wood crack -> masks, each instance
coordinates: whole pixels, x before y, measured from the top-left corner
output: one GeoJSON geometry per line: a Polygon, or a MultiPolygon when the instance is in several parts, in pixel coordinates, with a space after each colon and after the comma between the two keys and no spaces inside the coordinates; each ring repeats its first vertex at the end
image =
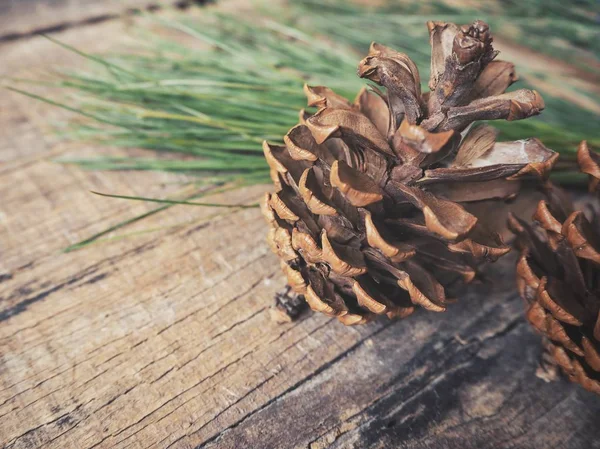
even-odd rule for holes
{"type": "MultiPolygon", "coordinates": [[[[517,316],[499,330],[489,335],[481,337],[476,336],[472,338],[465,344],[453,338],[447,340],[444,346],[444,352],[449,351],[452,355],[440,366],[431,373],[433,377],[427,378],[424,373],[418,379],[426,382],[413,387],[414,392],[407,397],[400,403],[396,405],[389,411],[387,416],[379,416],[377,413],[374,418],[365,421],[358,425],[355,431],[359,432],[366,426],[370,425],[374,419],[381,420],[387,420],[389,416],[398,414],[403,408],[417,399],[429,391],[429,389],[442,379],[471,365],[482,347],[489,341],[500,338],[512,332],[518,327],[525,324],[521,316],[517,316]],[[466,352],[468,358],[458,363],[454,363],[455,359],[460,357],[463,352],[466,352]]],[[[347,422],[353,419],[371,409],[381,402],[398,393],[393,388],[391,391],[377,398],[362,410],[354,414],[345,421],[347,422]]],[[[413,364],[412,359],[406,365],[413,364]]]]}
{"type": "MultiPolygon", "coordinates": [[[[193,432],[195,433],[199,432],[204,428],[213,422],[221,416],[227,411],[233,407],[238,404],[244,399],[254,392],[260,389],[272,379],[276,376],[272,374],[252,388],[248,392],[218,413],[209,421],[193,432]]],[[[181,440],[189,436],[190,435],[185,434],[180,437],[176,440],[168,445],[165,449],[168,449],[181,440]]],[[[193,422],[190,427],[197,423],[200,418],[199,418],[193,422]]]]}
{"type": "Polygon", "coordinates": [[[322,365],[314,371],[290,387],[266,402],[258,408],[249,413],[222,431],[211,437],[199,445],[194,449],[203,449],[220,438],[226,433],[234,429],[244,422],[248,419],[295,391],[314,378],[348,356],[363,344],[367,340],[382,332],[394,323],[388,322],[376,331],[360,340],[328,362],[322,365]]]}
{"type": "MultiPolygon", "coordinates": [[[[135,422],[127,426],[116,433],[105,437],[100,441],[89,447],[86,449],[93,449],[105,441],[109,438],[113,438],[118,436],[125,432],[129,429],[137,425],[156,412],[160,410],[166,405],[172,402],[184,394],[220,374],[231,366],[237,363],[253,351],[249,351],[218,370],[212,374],[202,379],[161,404],[143,416],[135,422]]],[[[122,442],[144,429],[150,422],[131,435],[114,443],[117,444],[122,442]]]]}
{"type": "MultiPolygon", "coordinates": [[[[202,290],[189,299],[192,300],[197,297],[223,283],[228,281],[232,277],[238,275],[238,272],[248,267],[253,265],[261,259],[267,256],[266,252],[237,268],[239,269],[233,271],[214,284],[202,290]]],[[[178,319],[156,333],[157,337],[175,325],[184,321],[190,317],[207,308],[208,306],[204,305],[204,306],[194,310],[183,317],[178,319]]],[[[221,311],[224,307],[238,299],[251,290],[264,280],[263,277],[256,282],[256,285],[251,286],[249,290],[244,293],[237,295],[227,302],[219,306],[215,312],[205,317],[206,319],[210,318],[221,311]]]]}

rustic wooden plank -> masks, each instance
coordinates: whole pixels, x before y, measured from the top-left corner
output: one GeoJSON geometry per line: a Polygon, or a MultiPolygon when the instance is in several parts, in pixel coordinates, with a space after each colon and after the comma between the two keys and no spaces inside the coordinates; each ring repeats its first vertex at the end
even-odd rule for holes
{"type": "Polygon", "coordinates": [[[292,325],[280,326],[270,322],[265,308],[280,279],[276,264],[258,237],[263,227],[256,212],[244,210],[192,233],[185,229],[92,264],[78,260],[82,269],[73,275],[72,258],[59,264],[65,269],[48,273],[38,268],[51,287],[40,288],[28,281],[26,269],[10,280],[19,300],[0,312],[9,319],[2,325],[3,393],[0,427],[9,447],[71,447],[81,441],[85,447],[273,447],[385,447],[401,440],[407,447],[507,447],[597,447],[599,399],[564,381],[546,385],[534,375],[540,353],[539,341],[523,322],[521,306],[507,280],[491,292],[483,286],[460,302],[443,319],[424,313],[403,322],[384,322],[350,330],[317,314],[292,325]],[[206,238],[216,238],[216,233],[227,238],[207,251],[206,238]],[[34,290],[25,298],[18,296],[23,283],[34,290]],[[205,275],[198,274],[199,256],[205,275]],[[20,381],[15,385],[5,385],[7,379],[20,381]]]}
{"type": "MultiPolygon", "coordinates": [[[[32,442],[43,447],[71,447],[77,441],[96,444],[114,433],[118,438],[108,440],[103,447],[110,447],[145,427],[145,415],[158,419],[177,409],[187,400],[205,390],[217,389],[204,399],[217,403],[224,397],[214,373],[233,374],[231,366],[239,364],[261,341],[254,337],[273,338],[274,334],[258,330],[273,327],[265,310],[263,279],[275,274],[274,264],[260,264],[266,254],[265,245],[256,245],[256,239],[248,239],[245,247],[231,244],[249,232],[256,233],[262,227],[255,211],[244,211],[240,220],[217,218],[213,225],[194,232],[193,228],[179,231],[176,244],[167,237],[122,249],[110,248],[107,255],[84,253],[64,254],[15,273],[3,286],[1,348],[3,366],[0,434],[9,447],[25,447],[32,442]],[[59,416],[74,411],[79,414],[68,419],[74,425],[86,415],[91,419],[61,438],[51,441],[66,429],[63,421],[27,433],[56,412],[59,416]],[[232,346],[227,329],[237,327],[244,330],[235,337],[252,344],[232,346]],[[203,244],[208,230],[213,241],[220,235],[219,243],[208,248],[203,244]],[[144,284],[153,286],[147,292],[140,287],[144,284]],[[233,277],[239,278],[236,283],[225,282],[233,277]],[[47,331],[52,339],[43,337],[47,331]],[[129,390],[141,381],[135,390],[129,390]]],[[[248,377],[237,382],[227,383],[229,389],[243,388],[248,377]]],[[[146,441],[153,442],[151,433],[146,441]]]]}
{"type": "MultiPolygon", "coordinates": [[[[283,282],[275,257],[270,255],[263,239],[265,230],[259,211],[177,207],[153,217],[133,230],[180,225],[68,254],[59,252],[64,246],[151,206],[90,196],[87,189],[159,196],[173,192],[184,178],[161,174],[84,172],[51,160],[74,149],[47,136],[46,121],[62,117],[59,111],[11,94],[0,99],[3,136],[0,156],[0,447],[11,448],[297,448],[365,448],[388,447],[426,448],[597,448],[600,440],[598,424],[600,400],[563,380],[548,384],[535,377],[540,351],[539,341],[522,319],[522,307],[514,292],[510,260],[504,262],[496,286],[480,285],[443,315],[421,312],[402,322],[383,321],[351,329],[321,315],[307,315],[294,324],[277,325],[268,318],[270,299],[283,282]]],[[[0,47],[0,57],[11,72],[57,62],[59,53],[42,40],[30,39],[27,47],[18,42],[0,47]]],[[[109,22],[61,33],[61,38],[89,49],[116,44],[109,39],[97,40],[97,36],[118,36],[120,24],[109,22]]],[[[259,186],[214,197],[215,201],[252,202],[264,188],[259,186]]],[[[95,152],[91,146],[78,151],[95,152]]]]}
{"type": "Polygon", "coordinates": [[[310,380],[301,382],[256,410],[241,417],[230,427],[208,440],[190,437],[195,448],[282,447],[306,447],[312,449],[380,448],[385,447],[420,448],[507,448],[600,448],[599,399],[564,380],[547,383],[534,375],[541,353],[539,337],[532,332],[523,318],[521,301],[512,289],[511,279],[506,277],[512,261],[502,262],[503,277],[499,277],[497,287],[480,286],[467,295],[440,320],[425,314],[401,322],[385,325],[340,355],[337,362],[324,365],[310,380]]]}

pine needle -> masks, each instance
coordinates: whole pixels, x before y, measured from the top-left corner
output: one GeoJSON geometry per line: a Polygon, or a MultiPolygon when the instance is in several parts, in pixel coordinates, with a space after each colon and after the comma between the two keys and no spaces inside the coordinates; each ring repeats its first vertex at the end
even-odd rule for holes
{"type": "Polygon", "coordinates": [[[148,197],[132,196],[121,195],[101,193],[94,191],[89,191],[92,193],[100,196],[121,199],[140,201],[150,202],[174,205],[185,205],[209,207],[230,208],[238,208],[242,209],[251,208],[255,208],[259,206],[258,204],[245,205],[243,204],[233,204],[233,205],[217,203],[211,203],[173,200],[152,198],[148,197]]]}
{"type": "MultiPolygon", "coordinates": [[[[327,85],[350,100],[364,84],[355,74],[356,66],[373,39],[408,53],[420,67],[422,80],[428,79],[430,51],[425,20],[432,19],[467,23],[476,18],[486,20],[498,36],[552,56],[589,73],[589,55],[599,63],[600,42],[597,25],[590,13],[594,0],[582,0],[577,7],[567,7],[560,0],[503,1],[502,15],[482,3],[476,12],[437,1],[406,2],[388,1],[375,8],[340,0],[296,0],[286,3],[255,1],[262,16],[245,18],[204,9],[201,17],[190,18],[182,13],[169,20],[153,16],[138,30],[139,52],[96,56],[47,36],[53,42],[89,60],[90,70],[64,73],[53,84],[64,89],[65,95],[59,99],[52,99],[14,87],[10,89],[80,115],[64,135],[68,138],[113,146],[143,148],[155,151],[156,156],[144,158],[125,158],[104,157],[62,160],[95,170],[158,170],[190,173],[221,185],[234,179],[250,185],[269,181],[269,172],[259,144],[265,139],[279,143],[290,127],[298,123],[297,111],[305,106],[302,84],[327,85]],[[155,32],[156,26],[176,30],[197,41],[198,45],[185,44],[174,38],[162,38],[155,32]],[[163,158],[162,153],[180,154],[182,158],[163,158]]],[[[543,92],[547,108],[541,117],[518,122],[494,123],[501,131],[500,139],[513,140],[534,136],[563,154],[563,160],[572,160],[577,143],[584,138],[593,146],[600,146],[600,116],[558,96],[543,92]]],[[[160,208],[128,220],[73,246],[69,250],[85,246],[108,233],[177,204],[216,205],[212,203],[106,195],[126,199],[164,203],[160,208]]],[[[526,66],[526,62],[516,67],[526,80],[543,78],[536,68],[526,66]]],[[[600,105],[597,93],[570,86],[572,90],[600,105]]],[[[578,183],[581,178],[569,171],[559,174],[561,181],[578,183]]],[[[520,81],[516,88],[535,87],[520,81]]]]}

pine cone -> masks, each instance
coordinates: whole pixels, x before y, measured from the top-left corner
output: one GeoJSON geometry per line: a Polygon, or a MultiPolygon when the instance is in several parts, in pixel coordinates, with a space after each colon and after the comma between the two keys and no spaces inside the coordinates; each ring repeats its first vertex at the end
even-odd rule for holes
{"type": "Polygon", "coordinates": [[[364,323],[379,313],[401,318],[413,312],[415,304],[440,313],[448,304],[445,287],[458,278],[468,282],[476,276],[479,263],[495,260],[509,251],[499,235],[489,230],[466,208],[469,202],[512,199],[519,189],[519,178],[531,174],[544,178],[557,156],[535,139],[513,142],[495,142],[497,132],[486,124],[466,130],[476,120],[502,119],[515,120],[538,114],[545,106],[538,92],[523,89],[504,94],[505,89],[516,80],[513,64],[496,60],[488,25],[478,20],[468,27],[432,21],[428,24],[432,49],[430,92],[422,94],[418,69],[406,55],[375,43],[359,65],[357,74],[385,88],[362,89],[353,104],[326,87],[305,87],[309,107],[318,108],[314,115],[301,110],[300,121],[284,138],[285,146],[264,143],[263,148],[277,192],[266,195],[261,207],[270,227],[267,241],[279,257],[290,286],[305,298],[312,309],[335,317],[346,325],[364,323]]]}
{"type": "MultiPolygon", "coordinates": [[[[510,217],[509,226],[517,236],[515,243],[521,253],[517,266],[517,282],[520,295],[529,304],[526,316],[531,325],[549,339],[547,350],[571,381],[581,384],[586,389],[600,395],[600,219],[597,214],[598,202],[589,204],[588,219],[582,210],[576,210],[566,193],[551,185],[547,185],[547,199],[540,202],[533,217],[534,225],[514,217],[510,217]]],[[[586,142],[581,142],[578,152],[578,161],[583,172],[590,175],[590,190],[597,194],[600,178],[600,155],[590,152],[586,142]]]]}

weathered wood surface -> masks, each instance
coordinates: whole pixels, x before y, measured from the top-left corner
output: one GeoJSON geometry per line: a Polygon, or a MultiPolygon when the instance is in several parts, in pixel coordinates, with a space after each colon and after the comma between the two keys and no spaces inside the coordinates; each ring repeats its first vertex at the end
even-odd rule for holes
{"type": "Polygon", "coordinates": [[[0,40],[13,39],[41,31],[47,32],[57,29],[78,26],[102,21],[114,18],[120,14],[127,12],[174,5],[183,6],[194,3],[203,3],[202,1],[186,0],[0,0],[0,40]]]}
{"type": "MultiPolygon", "coordinates": [[[[403,322],[381,322],[351,329],[321,315],[308,315],[294,324],[278,325],[270,320],[268,310],[272,295],[283,283],[278,264],[264,243],[264,226],[258,210],[219,211],[212,209],[176,207],[155,216],[133,229],[167,228],[65,255],[60,249],[126,217],[150,209],[149,205],[90,196],[88,190],[163,196],[181,188],[182,177],[160,174],[86,172],[52,162],[61,155],[91,153],[95,150],[59,144],[47,135],[47,121],[60,119],[62,112],[10,93],[0,96],[0,379],[0,448],[311,448],[600,448],[600,399],[563,380],[547,383],[535,376],[541,352],[539,341],[522,319],[522,305],[514,291],[510,260],[504,263],[494,286],[480,285],[445,314],[419,313],[403,322]]],[[[34,38],[0,45],[1,70],[14,74],[72,59],[45,40],[34,38]]],[[[110,22],[61,33],[61,39],[90,49],[111,46],[111,41],[97,36],[117,36],[122,24],[110,22]]],[[[257,187],[213,198],[217,201],[254,202],[263,188],[257,187]]]]}

